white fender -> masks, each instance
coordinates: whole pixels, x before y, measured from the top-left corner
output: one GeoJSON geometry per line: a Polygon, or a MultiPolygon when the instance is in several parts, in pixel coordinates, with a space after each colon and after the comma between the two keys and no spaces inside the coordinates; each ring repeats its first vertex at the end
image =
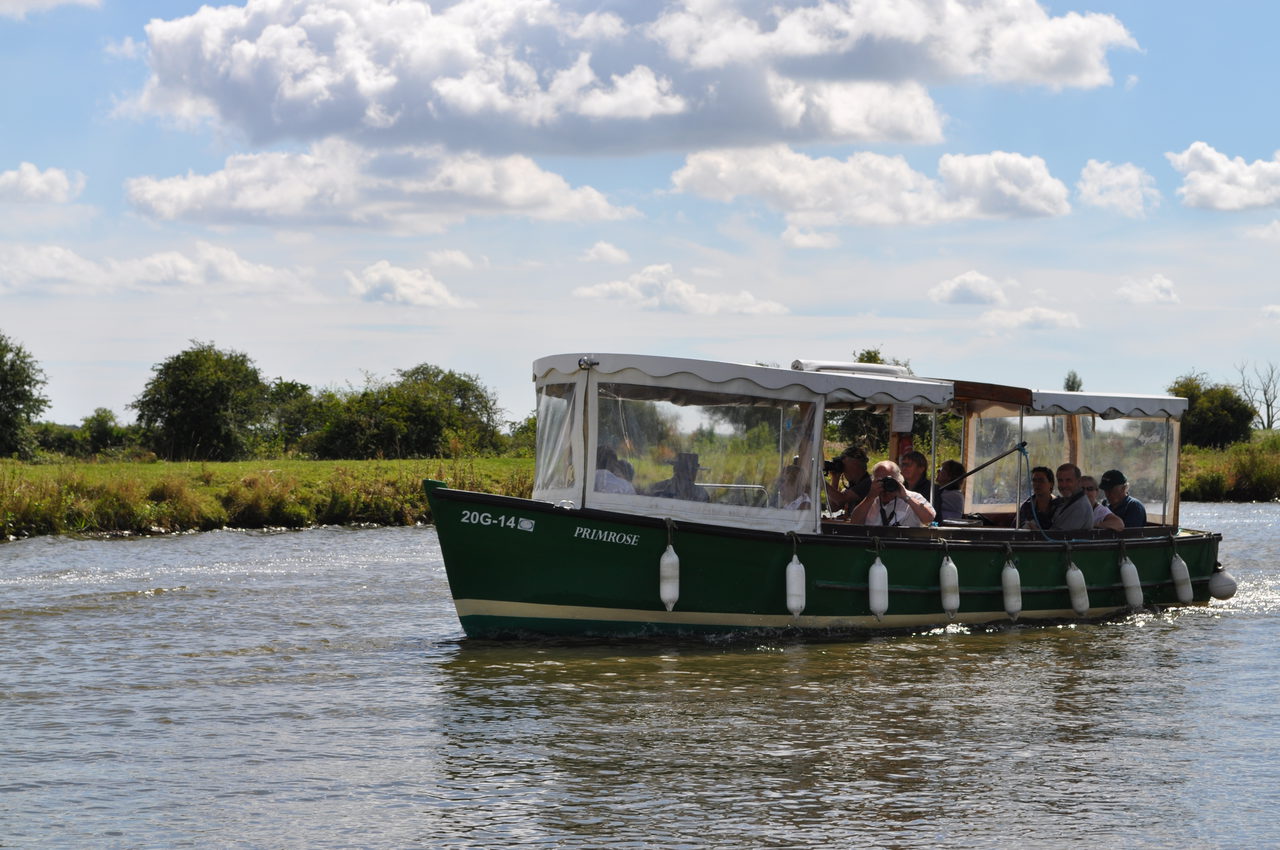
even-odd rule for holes
{"type": "Polygon", "coordinates": [[[659,584],[660,598],[668,612],[672,610],[679,597],[679,558],[672,545],[669,544],[660,559],[659,572],[659,584]]]}
{"type": "Polygon", "coordinates": [[[958,575],[958,570],[956,565],[949,555],[945,555],[939,568],[939,583],[941,594],[941,601],[943,609],[949,618],[953,618],[957,612],[960,604],[960,595],[958,575]]]}
{"type": "Polygon", "coordinates": [[[1185,604],[1193,601],[1193,589],[1189,574],[1189,569],[1184,560],[1175,552],[1172,557],[1170,565],[1170,572],[1175,588],[1177,598],[1179,602],[1185,604]]]}
{"type": "Polygon", "coordinates": [[[1237,588],[1237,584],[1234,578],[1224,569],[1215,569],[1209,580],[1209,588],[1211,596],[1216,599],[1223,600],[1229,599],[1235,595],[1237,588]]]}
{"type": "Polygon", "coordinates": [[[1012,620],[1016,621],[1022,609],[1022,599],[1019,572],[1012,558],[1006,562],[1001,574],[1005,610],[1012,620]]]}
{"type": "Polygon", "coordinates": [[[878,555],[869,569],[868,577],[869,607],[874,616],[880,621],[888,609],[888,583],[887,568],[878,555]]]}
{"type": "Polygon", "coordinates": [[[1144,608],[1144,599],[1139,575],[1135,564],[1126,556],[1120,563],[1119,571],[1121,582],[1124,587],[1127,605],[1131,608],[1136,609],[1144,608]]]}
{"type": "Polygon", "coordinates": [[[798,556],[793,554],[793,557],[786,567],[785,576],[787,609],[797,619],[804,609],[806,602],[806,577],[804,565],[798,560],[798,556]]]}
{"type": "Polygon", "coordinates": [[[1085,616],[1089,612],[1090,604],[1086,582],[1082,572],[1074,562],[1069,562],[1066,573],[1066,584],[1070,594],[1072,608],[1078,616],[1085,616]]]}

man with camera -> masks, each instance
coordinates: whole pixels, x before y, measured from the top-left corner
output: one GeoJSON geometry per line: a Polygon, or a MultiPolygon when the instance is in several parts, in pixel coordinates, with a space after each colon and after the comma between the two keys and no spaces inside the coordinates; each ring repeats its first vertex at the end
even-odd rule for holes
{"type": "Polygon", "coordinates": [[[837,458],[823,462],[823,472],[831,478],[826,486],[828,509],[833,514],[858,504],[867,494],[871,486],[871,479],[867,470],[868,458],[862,450],[851,445],[837,458]],[[842,475],[848,484],[842,490],[839,485],[842,475]]]}
{"type": "Polygon", "coordinates": [[[926,497],[903,486],[903,476],[898,465],[890,461],[883,461],[875,465],[871,475],[872,482],[867,496],[851,510],[849,522],[873,526],[921,527],[932,523],[936,515],[935,510],[926,497]]]}

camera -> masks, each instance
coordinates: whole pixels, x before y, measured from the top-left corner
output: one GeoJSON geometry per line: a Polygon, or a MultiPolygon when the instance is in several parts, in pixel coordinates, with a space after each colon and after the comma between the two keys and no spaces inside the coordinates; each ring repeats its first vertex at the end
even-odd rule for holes
{"type": "Polygon", "coordinates": [[[835,458],[837,459],[824,460],[822,466],[822,470],[824,474],[831,473],[839,474],[843,472],[844,467],[842,458],[835,458]]]}
{"type": "Polygon", "coordinates": [[[895,493],[900,490],[901,486],[897,480],[893,478],[888,477],[881,479],[882,491],[888,493],[895,493]]]}

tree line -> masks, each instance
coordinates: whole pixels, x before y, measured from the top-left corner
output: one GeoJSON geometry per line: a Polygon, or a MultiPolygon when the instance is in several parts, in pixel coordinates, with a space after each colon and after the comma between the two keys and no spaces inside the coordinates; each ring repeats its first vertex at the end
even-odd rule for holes
{"type": "MultiPolygon", "coordinates": [[[[153,367],[153,375],[130,406],[136,413],[136,424],[122,425],[111,410],[100,407],[77,426],[37,421],[48,405],[43,371],[25,348],[0,332],[0,457],[38,458],[42,453],[78,457],[150,453],[161,459],[222,461],[288,455],[325,459],[414,458],[493,454],[532,454],[535,418],[503,423],[495,395],[474,376],[425,363],[396,372],[390,380],[369,379],[363,388],[319,389],[281,378],[267,380],[248,355],[199,341],[153,367]]],[[[1174,380],[1166,391],[1190,400],[1182,422],[1183,444],[1219,448],[1250,440],[1254,427],[1270,430],[1280,421],[1280,367],[1239,365],[1239,384],[1215,382],[1203,373],[1189,373],[1174,380]]],[[[830,423],[833,438],[874,443],[883,419],[855,410],[830,423]]],[[[878,348],[856,353],[859,362],[909,364],[884,357],[878,348]]],[[[1063,387],[1077,391],[1083,386],[1073,369],[1063,387]]]]}
{"type": "Polygon", "coordinates": [[[280,377],[269,381],[246,354],[199,341],[153,367],[151,377],[129,407],[136,412],[136,424],[122,425],[110,409],[98,408],[77,426],[36,421],[47,407],[44,372],[24,348],[0,332],[0,456],[34,460],[42,454],[81,457],[109,455],[128,457],[151,454],[161,459],[222,461],[287,456],[323,459],[430,458],[533,452],[533,419],[505,424],[495,396],[475,375],[446,370],[428,363],[397,371],[391,380],[368,379],[361,388],[316,388],[280,377]]]}

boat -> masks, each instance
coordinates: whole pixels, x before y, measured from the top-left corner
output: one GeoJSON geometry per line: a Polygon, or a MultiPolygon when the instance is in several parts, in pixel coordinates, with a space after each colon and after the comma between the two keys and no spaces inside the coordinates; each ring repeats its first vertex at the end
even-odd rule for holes
{"type": "Polygon", "coordinates": [[[1179,526],[1178,471],[1179,427],[1188,401],[1175,397],[1034,390],[979,382],[921,377],[890,365],[797,360],[789,368],[647,355],[564,353],[533,362],[537,420],[534,480],[530,499],[463,491],[434,480],[424,482],[457,615],[467,637],[490,639],[554,636],[635,637],[695,634],[791,633],[808,636],[1087,621],[1231,597],[1236,583],[1217,560],[1221,534],[1179,526]],[[896,459],[928,435],[928,447],[954,445],[964,467],[962,515],[918,527],[854,525],[824,508],[827,422],[849,416],[888,437],[879,454],[896,459]],[[1028,493],[1031,467],[1073,464],[1088,473],[1122,469],[1148,514],[1143,527],[1062,531],[1016,521],[1028,493]]]}

